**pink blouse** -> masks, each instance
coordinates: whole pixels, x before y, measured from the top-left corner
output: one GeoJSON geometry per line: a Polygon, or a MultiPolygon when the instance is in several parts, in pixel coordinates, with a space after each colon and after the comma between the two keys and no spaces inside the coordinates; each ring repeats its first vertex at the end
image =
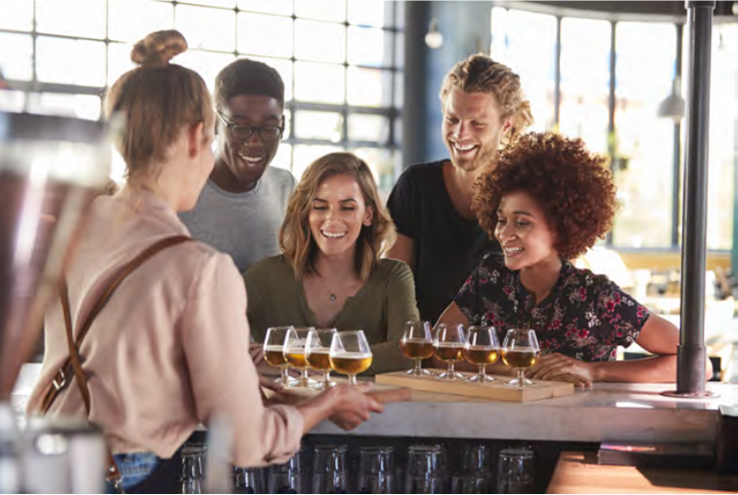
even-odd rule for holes
{"type": "MultiPolygon", "coordinates": [[[[113,454],[150,451],[163,458],[171,457],[201,422],[206,424],[216,414],[230,422],[234,433],[234,465],[253,466],[285,461],[299,449],[303,426],[302,415],[291,406],[263,406],[258,387],[258,374],[249,355],[249,328],[246,317],[246,296],[243,281],[230,257],[198,242],[190,242],[173,246],[155,255],[124,281],[92,325],[79,350],[89,379],[91,402],[90,421],[103,429],[113,454]]],[[[67,273],[74,332],[105,284],[121,266],[161,238],[190,233],[166,203],[151,193],[125,188],[113,197],[99,197],[95,202],[67,273]]],[[[61,305],[57,300],[46,314],[45,351],[42,372],[27,408],[30,414],[38,411],[48,386],[68,354],[61,305]]],[[[83,418],[87,415],[75,381],[56,400],[48,415],[83,418]]]]}

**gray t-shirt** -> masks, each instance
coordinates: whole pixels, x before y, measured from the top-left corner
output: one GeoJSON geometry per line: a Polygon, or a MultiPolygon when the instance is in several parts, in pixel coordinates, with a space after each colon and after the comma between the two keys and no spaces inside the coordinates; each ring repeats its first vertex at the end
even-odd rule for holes
{"type": "Polygon", "coordinates": [[[230,255],[241,273],[251,265],[263,259],[279,254],[278,233],[285,215],[288,201],[295,186],[295,180],[291,173],[284,169],[269,167],[253,189],[244,193],[232,193],[224,191],[210,180],[207,181],[194,208],[190,211],[178,214],[194,238],[230,255]]]}

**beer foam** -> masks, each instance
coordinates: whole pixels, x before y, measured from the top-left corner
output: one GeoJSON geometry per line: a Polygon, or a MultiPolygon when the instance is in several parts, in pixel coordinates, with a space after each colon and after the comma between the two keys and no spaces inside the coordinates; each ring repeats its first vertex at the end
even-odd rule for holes
{"type": "Polygon", "coordinates": [[[358,359],[371,358],[373,353],[369,352],[354,352],[342,351],[340,352],[332,353],[330,357],[336,359],[334,358],[354,359],[358,359]]]}

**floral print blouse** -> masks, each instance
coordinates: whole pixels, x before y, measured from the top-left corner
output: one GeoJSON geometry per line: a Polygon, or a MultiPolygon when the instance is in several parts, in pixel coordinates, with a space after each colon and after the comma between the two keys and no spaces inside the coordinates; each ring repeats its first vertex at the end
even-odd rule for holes
{"type": "Polygon", "coordinates": [[[497,330],[501,345],[508,329],[522,326],[535,329],[542,353],[556,352],[584,361],[606,361],[615,359],[617,345],[627,346],[634,342],[651,313],[604,275],[595,275],[590,270],[576,268],[568,261],[562,259],[562,268],[554,289],[538,306],[534,307],[534,299],[521,283],[519,272],[510,270],[505,266],[503,256],[499,253],[490,253],[482,261],[457,294],[455,301],[470,323],[494,326],[497,330]]]}

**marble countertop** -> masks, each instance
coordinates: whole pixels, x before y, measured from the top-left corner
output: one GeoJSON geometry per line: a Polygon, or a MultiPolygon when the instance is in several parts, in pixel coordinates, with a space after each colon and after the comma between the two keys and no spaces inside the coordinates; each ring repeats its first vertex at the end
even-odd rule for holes
{"type": "MultiPolygon", "coordinates": [[[[708,399],[677,399],[664,396],[660,392],[676,389],[674,384],[647,384],[595,383],[590,390],[576,391],[572,395],[523,403],[496,401],[412,390],[412,401],[387,404],[383,414],[374,414],[370,420],[351,432],[346,432],[327,421],[316,426],[310,433],[381,436],[504,439],[597,442],[606,441],[682,442],[712,442],[716,431],[720,405],[738,406],[738,385],[709,382],[706,387],[718,396],[708,399]]],[[[26,364],[22,370],[11,400],[12,408],[21,413],[40,368],[39,364],[26,364]]]]}
{"type": "Polygon", "coordinates": [[[329,422],[320,423],[311,433],[360,435],[504,439],[598,442],[607,441],[684,442],[713,442],[719,416],[718,407],[723,404],[738,405],[738,384],[709,383],[706,388],[719,396],[711,399],[677,399],[664,396],[660,392],[676,389],[674,384],[649,384],[597,383],[589,390],[577,391],[572,395],[524,403],[503,402],[418,391],[414,391],[411,402],[388,404],[382,414],[374,415],[370,420],[351,432],[344,432],[329,422]]]}

